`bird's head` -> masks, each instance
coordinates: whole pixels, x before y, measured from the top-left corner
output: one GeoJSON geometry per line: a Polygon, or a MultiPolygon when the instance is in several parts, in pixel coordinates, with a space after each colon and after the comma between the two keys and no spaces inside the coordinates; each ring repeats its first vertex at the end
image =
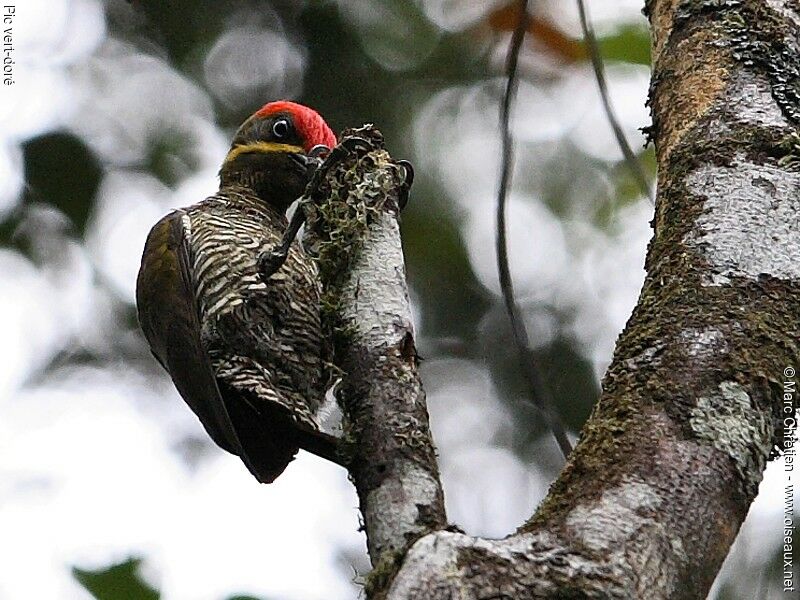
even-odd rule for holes
{"type": "Polygon", "coordinates": [[[316,111],[303,105],[287,101],[279,101],[266,104],[245,121],[236,132],[231,147],[220,170],[221,185],[242,185],[251,189],[265,202],[282,212],[303,193],[308,179],[307,160],[309,151],[315,146],[322,145],[332,148],[336,143],[336,136],[324,120],[316,111]]]}

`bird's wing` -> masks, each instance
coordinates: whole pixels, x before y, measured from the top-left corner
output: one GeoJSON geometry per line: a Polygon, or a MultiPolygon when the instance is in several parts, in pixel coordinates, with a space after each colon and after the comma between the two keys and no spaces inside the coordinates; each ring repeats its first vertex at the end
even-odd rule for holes
{"type": "Polygon", "coordinates": [[[140,324],[154,355],[169,373],[180,394],[196,414],[211,437],[219,446],[232,453],[240,456],[251,471],[253,471],[224,403],[208,356],[201,343],[201,326],[191,273],[188,222],[185,212],[178,210],[165,216],[153,227],[148,236],[137,281],[136,298],[140,324]]]}

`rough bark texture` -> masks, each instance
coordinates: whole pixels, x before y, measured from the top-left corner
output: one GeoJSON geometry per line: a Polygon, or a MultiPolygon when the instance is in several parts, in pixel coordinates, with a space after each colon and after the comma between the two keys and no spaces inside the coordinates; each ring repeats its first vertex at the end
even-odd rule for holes
{"type": "MultiPolygon", "coordinates": [[[[353,377],[344,391],[356,446],[352,474],[359,488],[373,559],[387,548],[399,549],[397,533],[413,543],[394,578],[379,581],[372,595],[392,599],[593,598],[704,599],[755,495],[767,460],[783,434],[781,417],[784,370],[800,363],[800,118],[800,8],[791,0],[652,0],[646,4],[653,29],[652,134],[660,167],[654,233],[646,261],[647,277],[637,306],[618,342],[598,403],[569,462],[538,511],[517,533],[503,540],[485,540],[447,531],[418,534],[442,524],[441,496],[425,415],[413,406],[420,389],[409,346],[410,320],[394,294],[405,294],[401,274],[363,256],[336,289],[343,291],[338,310],[348,343],[336,345],[344,369],[353,377]],[[377,287],[360,293],[358,273],[374,270],[377,287]],[[371,308],[358,301],[363,293],[370,295],[371,308]],[[415,497],[427,498],[422,506],[411,508],[415,497]]],[[[380,259],[397,261],[395,239],[380,259]]],[[[387,216],[381,216],[369,228],[385,226],[387,216]]]]}
{"type": "Polygon", "coordinates": [[[376,129],[364,128],[347,134],[336,152],[351,148],[340,161],[331,161],[313,196],[303,202],[308,220],[307,247],[318,259],[323,286],[323,327],[333,344],[332,357],[343,378],[336,394],[344,414],[345,451],[348,468],[359,495],[371,560],[375,569],[369,588],[378,588],[410,544],[423,535],[446,526],[444,504],[435,453],[429,427],[425,397],[418,371],[413,329],[398,222],[398,199],[404,183],[404,169],[392,162],[376,129]]]}

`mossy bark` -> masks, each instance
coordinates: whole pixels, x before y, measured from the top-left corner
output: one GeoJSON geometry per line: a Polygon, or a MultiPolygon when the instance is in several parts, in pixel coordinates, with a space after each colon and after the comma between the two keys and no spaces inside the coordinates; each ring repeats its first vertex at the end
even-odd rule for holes
{"type": "Polygon", "coordinates": [[[323,329],[331,343],[331,359],[342,378],[336,394],[343,411],[344,449],[347,465],[359,496],[370,557],[375,568],[365,584],[370,598],[382,593],[408,547],[421,536],[446,526],[444,503],[423,389],[417,368],[418,364],[398,221],[398,201],[404,185],[405,169],[393,162],[384,148],[380,132],[370,127],[344,133],[342,144],[333,152],[342,154],[340,160],[327,160],[309,196],[300,201],[307,217],[306,248],[317,260],[323,285],[323,329]]]}
{"type": "Polygon", "coordinates": [[[754,498],[768,457],[783,437],[782,393],[785,369],[800,363],[800,177],[795,160],[799,105],[800,19],[797,3],[735,0],[661,1],[647,3],[654,32],[654,66],[650,99],[659,175],[654,231],[646,262],[648,274],[637,306],[617,344],[614,359],[604,379],[602,397],[583,432],[579,446],[540,509],[521,531],[555,533],[570,546],[584,546],[599,560],[623,559],[632,597],[704,598],[754,498]],[[594,526],[579,523],[575,515],[607,502],[610,494],[633,485],[645,486],[651,501],[636,508],[635,529],[622,536],[594,531],[594,541],[586,544],[586,533],[594,526]]]}
{"type": "MultiPolygon", "coordinates": [[[[704,599],[756,493],[766,462],[784,437],[783,418],[798,407],[796,395],[784,396],[785,374],[800,364],[800,234],[800,8],[790,0],[650,0],[645,7],[653,28],[652,129],[660,169],[653,237],[646,260],[647,277],[637,306],[620,338],[597,405],[570,460],[536,514],[514,534],[503,540],[484,540],[445,530],[440,487],[425,510],[414,508],[418,525],[406,539],[415,542],[402,557],[400,544],[370,543],[373,559],[382,554],[391,568],[376,577],[371,594],[393,600],[463,598],[595,598],[704,599]]],[[[425,415],[414,416],[379,395],[391,392],[373,378],[393,379],[413,395],[421,390],[413,364],[413,339],[402,333],[379,360],[361,345],[350,346],[359,324],[339,316],[337,353],[345,371],[358,377],[345,388],[345,406],[351,418],[355,450],[353,475],[364,503],[397,502],[398,495],[369,495],[390,478],[407,479],[406,466],[438,479],[425,415]]],[[[411,332],[407,324],[388,320],[377,328],[382,331],[411,332]]],[[[376,531],[365,509],[367,532],[376,531]]],[[[343,315],[340,295],[332,310],[343,315]]]]}

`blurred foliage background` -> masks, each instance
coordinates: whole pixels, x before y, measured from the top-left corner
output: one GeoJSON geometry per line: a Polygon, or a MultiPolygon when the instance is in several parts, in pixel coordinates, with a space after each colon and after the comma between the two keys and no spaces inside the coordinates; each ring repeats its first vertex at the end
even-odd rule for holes
{"type": "MultiPolygon", "coordinates": [[[[343,471],[305,454],[273,486],[258,486],[235,459],[214,447],[151,357],[136,324],[133,291],[143,241],[150,226],[169,209],[198,201],[216,190],[216,174],[235,126],[265,102],[286,97],[318,108],[335,130],[371,121],[380,127],[394,156],[411,159],[418,174],[402,226],[426,386],[451,519],[473,534],[501,537],[529,516],[562,465],[559,453],[526,398],[496,282],[493,210],[500,156],[498,117],[504,57],[514,22],[514,2],[462,0],[172,0],[28,0],[17,3],[14,30],[16,84],[0,90],[0,354],[0,598],[193,599],[355,599],[368,566],[353,493],[343,471]]],[[[616,338],[637,299],[652,209],[629,175],[602,111],[572,1],[540,0],[521,55],[521,86],[512,124],[518,155],[509,207],[511,267],[520,303],[550,390],[574,438],[590,411],[616,338]]],[[[628,136],[652,178],[656,167],[639,129],[648,125],[649,37],[639,0],[588,1],[607,66],[613,102],[628,136]]],[[[774,464],[711,598],[775,598],[780,589],[781,472],[774,464]]]]}

